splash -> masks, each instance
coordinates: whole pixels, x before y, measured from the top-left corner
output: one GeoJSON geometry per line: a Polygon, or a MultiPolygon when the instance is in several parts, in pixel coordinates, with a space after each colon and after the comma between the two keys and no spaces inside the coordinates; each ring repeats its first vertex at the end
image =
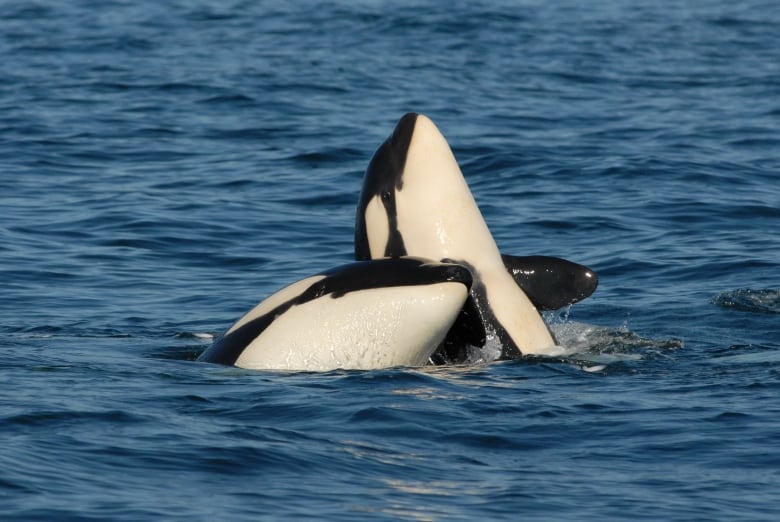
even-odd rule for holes
{"type": "Polygon", "coordinates": [[[598,354],[635,354],[650,351],[666,351],[679,349],[683,347],[683,342],[678,339],[656,339],[643,337],[629,330],[627,325],[615,328],[590,325],[573,321],[557,324],[552,324],[551,327],[558,340],[559,344],[567,350],[569,354],[581,354],[585,353],[598,354]]]}
{"type": "Polygon", "coordinates": [[[745,288],[722,292],[713,297],[710,302],[715,305],[720,307],[755,313],[772,314],[780,314],[780,290],[774,289],[751,289],[745,288]]]}
{"type": "Polygon", "coordinates": [[[560,361],[578,366],[585,372],[600,373],[617,364],[635,362],[644,360],[671,357],[671,353],[682,348],[684,344],[680,339],[656,339],[644,337],[629,330],[626,324],[618,328],[603,327],[570,321],[550,324],[561,348],[560,361]]]}

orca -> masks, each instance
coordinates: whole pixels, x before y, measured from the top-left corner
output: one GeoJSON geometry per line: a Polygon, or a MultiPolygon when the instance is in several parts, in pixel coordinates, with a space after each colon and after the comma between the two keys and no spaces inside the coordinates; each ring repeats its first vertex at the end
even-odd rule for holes
{"type": "Polygon", "coordinates": [[[490,358],[516,358],[526,354],[552,354],[558,350],[554,337],[537,309],[557,309],[585,298],[595,290],[598,280],[596,273],[586,267],[563,259],[544,256],[525,257],[501,255],[445,138],[431,120],[423,115],[408,113],[400,119],[392,134],[376,151],[365,173],[356,215],[355,240],[355,255],[358,260],[416,256],[462,265],[470,270],[474,279],[468,300],[446,342],[444,360],[452,359],[454,353],[459,352],[462,360],[463,343],[476,346],[489,345],[482,352],[490,358]]]}
{"type": "Polygon", "coordinates": [[[467,300],[473,277],[465,266],[409,257],[357,262],[337,267],[295,282],[270,296],[246,314],[199,356],[198,360],[250,369],[278,370],[325,371],[336,369],[375,369],[399,366],[424,366],[445,337],[467,300]]]}

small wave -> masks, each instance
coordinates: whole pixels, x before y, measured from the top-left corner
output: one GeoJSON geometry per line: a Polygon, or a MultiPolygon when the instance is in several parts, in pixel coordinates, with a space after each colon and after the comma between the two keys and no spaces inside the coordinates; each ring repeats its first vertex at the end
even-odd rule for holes
{"type": "Polygon", "coordinates": [[[88,327],[83,327],[72,325],[65,326],[49,325],[37,325],[35,326],[10,328],[0,330],[15,338],[24,339],[76,338],[129,338],[134,337],[129,333],[112,328],[88,327]]]}
{"type": "Polygon", "coordinates": [[[668,352],[680,349],[685,345],[680,339],[655,339],[643,337],[629,330],[625,326],[620,328],[610,328],[569,321],[550,325],[561,349],[561,356],[567,361],[577,364],[584,370],[590,372],[601,372],[612,364],[637,361],[650,358],[667,357],[668,352]]]}
{"type": "Polygon", "coordinates": [[[86,423],[96,421],[107,421],[113,425],[119,423],[132,423],[140,421],[139,417],[122,410],[92,411],[78,411],[67,409],[55,410],[34,411],[22,413],[3,418],[4,425],[18,425],[24,427],[70,425],[77,423],[86,423]]]}
{"type": "MultiPolygon", "coordinates": [[[[732,366],[736,364],[747,365],[772,365],[780,363],[780,351],[775,347],[767,345],[737,344],[721,350],[713,354],[712,361],[717,364],[727,364],[732,366]]],[[[759,385],[764,385],[764,382],[759,385]]]]}
{"type": "Polygon", "coordinates": [[[210,342],[214,340],[215,335],[213,333],[195,332],[177,332],[174,336],[175,338],[184,339],[196,339],[210,342]]]}
{"type": "Polygon", "coordinates": [[[148,354],[149,357],[157,359],[188,361],[194,361],[214,339],[217,335],[207,332],[192,332],[183,331],[174,333],[173,338],[177,341],[184,341],[183,344],[168,344],[153,351],[148,354]]]}
{"type": "Polygon", "coordinates": [[[648,350],[675,350],[683,347],[683,341],[676,339],[658,339],[644,338],[631,331],[625,326],[618,328],[612,328],[585,324],[571,321],[559,324],[550,324],[560,345],[564,347],[569,353],[624,353],[648,350]]]}
{"type": "Polygon", "coordinates": [[[200,100],[200,103],[207,104],[216,104],[228,106],[238,106],[243,107],[253,105],[257,102],[253,97],[240,93],[224,93],[208,97],[200,100]]]}
{"type": "Polygon", "coordinates": [[[711,299],[711,303],[722,308],[728,308],[748,312],[770,314],[780,314],[780,290],[772,289],[759,289],[757,290],[745,288],[722,292],[711,299]]]}

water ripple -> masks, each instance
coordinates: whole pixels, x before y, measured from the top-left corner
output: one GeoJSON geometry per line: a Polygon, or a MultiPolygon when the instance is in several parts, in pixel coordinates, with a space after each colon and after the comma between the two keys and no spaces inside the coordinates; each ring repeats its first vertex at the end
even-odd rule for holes
{"type": "Polygon", "coordinates": [[[722,292],[718,294],[711,299],[712,304],[723,308],[755,313],[768,314],[780,314],[780,290],[770,289],[752,289],[745,288],[735,290],[722,292]]]}
{"type": "Polygon", "coordinates": [[[771,2],[637,3],[514,3],[497,0],[455,3],[445,8],[413,2],[177,2],[57,2],[41,0],[0,5],[0,384],[3,445],[0,449],[0,491],[4,519],[15,520],[321,520],[625,519],[662,520],[772,520],[778,486],[778,305],[780,79],[777,68],[779,12],[771,2]],[[447,137],[502,252],[557,255],[592,266],[600,275],[600,289],[584,302],[547,317],[563,349],[560,355],[474,365],[315,373],[258,372],[194,363],[193,359],[238,316],[284,284],[351,259],[355,208],[364,169],[399,117],[410,109],[430,115],[447,137]]]}

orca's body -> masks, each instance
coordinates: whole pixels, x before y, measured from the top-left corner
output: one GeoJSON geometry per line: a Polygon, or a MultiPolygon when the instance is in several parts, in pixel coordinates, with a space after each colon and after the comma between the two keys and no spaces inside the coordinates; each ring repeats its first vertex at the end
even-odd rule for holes
{"type": "Polygon", "coordinates": [[[472,279],[470,272],[462,266],[412,258],[357,262],[336,268],[294,283],[269,297],[244,316],[198,358],[203,361],[254,369],[321,371],[336,369],[372,369],[399,366],[424,366],[444,339],[467,299],[472,279]]]}
{"type": "Polygon", "coordinates": [[[514,358],[524,354],[547,354],[555,351],[555,340],[533,302],[543,309],[554,309],[584,299],[596,289],[597,277],[589,268],[561,259],[538,256],[530,257],[502,256],[480,212],[448,144],[434,124],[426,116],[409,113],[401,118],[393,133],[377,150],[366,171],[356,217],[355,252],[358,260],[405,256],[417,256],[461,265],[468,268],[474,279],[470,292],[470,306],[465,307],[448,340],[450,356],[459,351],[464,343],[474,344],[487,339],[494,347],[497,342],[501,358],[514,358]],[[523,289],[528,290],[534,298],[530,300],[523,289]]]}

